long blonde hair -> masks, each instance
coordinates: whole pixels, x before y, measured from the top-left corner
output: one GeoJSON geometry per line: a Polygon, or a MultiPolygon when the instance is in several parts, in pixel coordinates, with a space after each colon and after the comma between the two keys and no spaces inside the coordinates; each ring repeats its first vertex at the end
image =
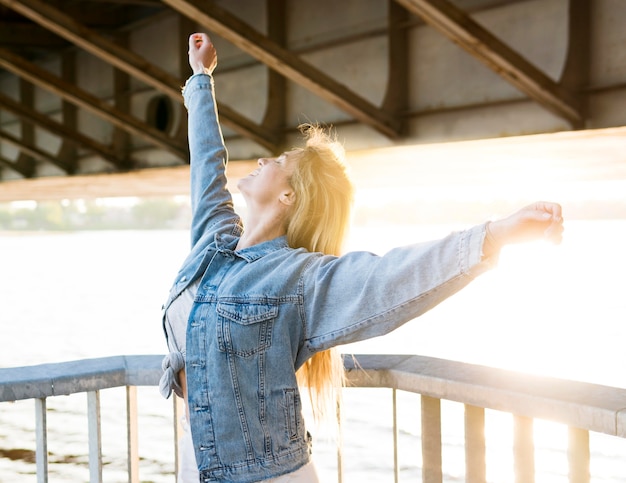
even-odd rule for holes
{"type": "MultiPolygon", "coordinates": [[[[348,229],[353,198],[353,185],[347,173],[343,146],[329,133],[317,125],[305,124],[299,127],[305,138],[305,146],[294,153],[295,162],[290,182],[295,194],[295,200],[291,210],[287,227],[287,238],[290,246],[296,248],[302,247],[312,252],[319,252],[330,255],[340,255],[348,229]]],[[[314,415],[319,419],[324,416],[330,416],[329,409],[336,409],[340,399],[341,388],[344,382],[344,372],[342,358],[337,349],[329,349],[315,354],[297,372],[299,386],[309,388],[314,415]]]]}

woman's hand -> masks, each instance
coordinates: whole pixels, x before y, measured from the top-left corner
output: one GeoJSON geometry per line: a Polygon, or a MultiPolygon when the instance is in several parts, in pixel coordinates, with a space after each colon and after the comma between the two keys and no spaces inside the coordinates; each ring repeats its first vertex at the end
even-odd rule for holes
{"type": "Polygon", "coordinates": [[[492,255],[505,245],[509,244],[542,239],[550,241],[556,244],[560,243],[562,239],[563,225],[561,207],[558,203],[544,202],[536,202],[504,218],[491,222],[487,226],[487,232],[483,248],[483,253],[485,257],[492,255]]]}
{"type": "Polygon", "coordinates": [[[211,75],[217,64],[217,53],[208,35],[201,33],[195,33],[189,36],[189,64],[194,74],[203,73],[211,75]]]}

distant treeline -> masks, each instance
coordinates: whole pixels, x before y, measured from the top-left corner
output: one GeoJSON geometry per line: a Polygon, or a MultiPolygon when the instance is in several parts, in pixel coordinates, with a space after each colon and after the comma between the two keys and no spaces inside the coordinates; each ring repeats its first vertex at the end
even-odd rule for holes
{"type": "Polygon", "coordinates": [[[165,229],[184,229],[189,227],[191,213],[188,203],[182,203],[173,198],[149,198],[140,200],[135,203],[121,204],[108,204],[98,200],[52,201],[39,202],[30,206],[10,204],[0,205],[0,230],[35,231],[118,230],[165,229]]]}
{"type": "MultiPolygon", "coordinates": [[[[188,201],[174,198],[146,198],[130,203],[107,203],[99,200],[50,201],[34,203],[26,206],[22,204],[0,204],[0,231],[47,231],[189,229],[191,219],[191,210],[188,201]]],[[[359,224],[382,222],[391,224],[477,223],[495,216],[503,216],[517,209],[528,201],[487,201],[483,202],[441,201],[434,202],[418,201],[405,202],[395,201],[386,202],[382,201],[379,205],[355,208],[354,223],[359,224]]],[[[563,202],[566,219],[626,219],[626,200],[608,201],[563,202]]]]}

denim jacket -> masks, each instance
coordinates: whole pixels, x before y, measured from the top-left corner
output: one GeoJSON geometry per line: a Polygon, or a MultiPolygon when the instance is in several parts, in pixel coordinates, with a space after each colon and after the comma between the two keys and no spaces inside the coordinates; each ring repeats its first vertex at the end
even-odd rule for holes
{"type": "Polygon", "coordinates": [[[197,464],[203,482],[254,482],[294,471],[309,461],[309,441],[301,413],[301,402],[294,372],[314,353],[339,345],[385,334],[428,310],[466,285],[490,265],[480,261],[485,225],[449,235],[443,240],[397,248],[381,257],[367,252],[354,252],[338,257],[291,248],[283,237],[235,251],[243,226],[234,211],[231,196],[226,187],[225,167],[227,155],[218,121],[212,76],[197,73],[188,80],[183,92],[189,117],[189,142],[191,161],[191,200],[192,204],[191,251],[176,278],[165,308],[194,280],[201,279],[188,321],[186,339],[186,368],[190,422],[197,464]]]}

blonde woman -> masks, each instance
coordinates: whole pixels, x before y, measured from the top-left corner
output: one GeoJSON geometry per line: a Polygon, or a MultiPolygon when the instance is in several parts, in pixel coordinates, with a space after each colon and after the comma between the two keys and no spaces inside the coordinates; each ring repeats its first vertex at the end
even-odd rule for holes
{"type": "Polygon", "coordinates": [[[305,145],[271,158],[259,158],[257,168],[237,184],[248,206],[245,231],[226,188],[225,167],[227,155],[217,117],[212,74],[218,57],[207,35],[198,32],[189,38],[189,60],[193,73],[182,90],[188,111],[192,203],[191,250],[176,278],[164,308],[164,326],[170,354],[165,358],[161,390],[167,398],[172,390],[185,399],[191,435],[183,443],[179,482],[319,482],[310,458],[311,440],[302,419],[299,383],[322,395],[321,400],[335,400],[332,391],[342,383],[342,365],[333,347],[384,334],[417,317],[466,285],[491,266],[490,262],[503,244],[544,237],[560,242],[562,230],[561,207],[555,203],[536,203],[506,218],[452,234],[442,240],[400,247],[381,257],[361,251],[340,255],[352,199],[352,187],[344,166],[342,147],[315,125],[304,129],[305,145]]]}

